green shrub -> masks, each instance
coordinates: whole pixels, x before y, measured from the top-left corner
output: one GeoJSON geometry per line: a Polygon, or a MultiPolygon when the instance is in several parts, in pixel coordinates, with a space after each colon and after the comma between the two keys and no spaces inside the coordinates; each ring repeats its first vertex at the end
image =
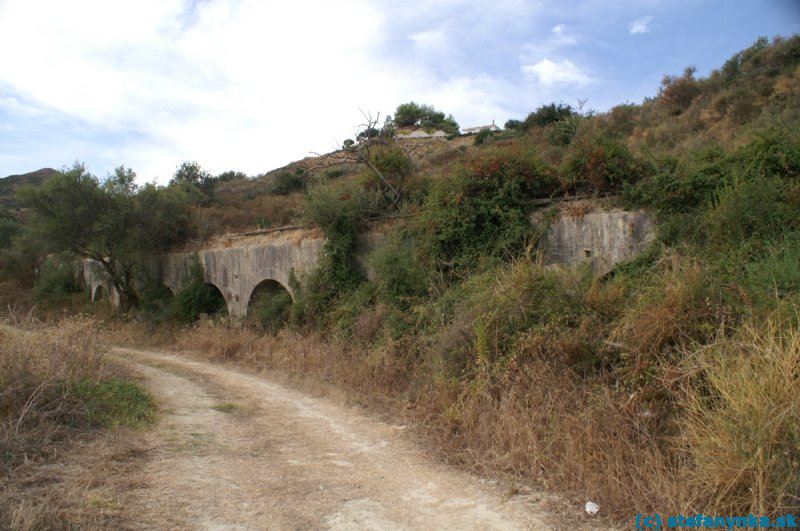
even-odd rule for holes
{"type": "Polygon", "coordinates": [[[557,184],[550,170],[528,150],[496,150],[466,165],[451,182],[439,181],[431,191],[417,222],[421,255],[436,269],[469,269],[474,267],[482,257],[501,257],[504,253],[512,255],[518,252],[537,235],[528,217],[532,198],[547,196],[555,191],[557,184]]]}
{"type": "Polygon", "coordinates": [[[298,170],[294,172],[282,171],[275,175],[268,189],[268,192],[275,195],[288,195],[292,193],[304,190],[307,186],[307,180],[302,170],[298,170]]]}
{"type": "Polygon", "coordinates": [[[689,153],[685,158],[680,160],[669,158],[655,163],[650,174],[636,183],[630,183],[624,187],[623,194],[627,201],[635,206],[645,206],[654,208],[662,214],[671,214],[691,211],[696,208],[711,203],[719,187],[730,181],[730,175],[725,164],[725,155],[718,147],[689,153]]]}
{"type": "Polygon", "coordinates": [[[0,211],[0,249],[6,249],[11,248],[12,238],[20,232],[21,227],[19,222],[11,217],[3,217],[0,211]]]}
{"type": "Polygon", "coordinates": [[[171,317],[173,294],[167,287],[158,281],[148,280],[141,289],[138,308],[141,313],[146,319],[159,323],[166,321],[171,317]]]}
{"type": "Polygon", "coordinates": [[[737,245],[746,240],[755,239],[767,240],[776,238],[785,231],[797,228],[800,214],[797,207],[784,202],[785,186],[781,180],[766,178],[758,178],[750,180],[738,179],[733,183],[719,191],[713,208],[706,213],[705,218],[709,241],[737,245]]]}
{"type": "Polygon", "coordinates": [[[60,302],[73,295],[81,292],[81,287],[77,284],[74,266],[71,261],[64,261],[57,258],[53,259],[49,259],[43,263],[40,269],[38,277],[35,282],[33,289],[34,298],[38,301],[53,303],[60,302]]]}
{"type": "Polygon", "coordinates": [[[216,316],[227,313],[226,303],[222,295],[217,288],[205,282],[203,269],[199,261],[195,261],[191,266],[178,292],[172,300],[170,306],[170,315],[175,319],[181,322],[188,323],[196,321],[202,315],[216,316]]]}
{"type": "Polygon", "coordinates": [[[551,103],[539,107],[528,115],[523,122],[522,125],[526,131],[534,127],[542,127],[573,117],[577,114],[570,105],[559,103],[551,103]]]}
{"type": "Polygon", "coordinates": [[[741,175],[748,178],[765,177],[774,177],[794,179],[800,178],[800,133],[784,128],[775,128],[762,133],[752,142],[736,151],[730,158],[728,162],[731,168],[739,169],[741,175]]]}
{"type": "Polygon", "coordinates": [[[329,310],[337,297],[356,288],[364,279],[364,275],[355,258],[358,240],[357,236],[366,219],[378,212],[382,194],[375,190],[367,190],[353,182],[334,182],[323,184],[311,189],[307,196],[304,217],[307,221],[322,228],[326,237],[326,241],[321,259],[317,267],[308,278],[300,294],[300,300],[295,311],[295,319],[314,320],[329,310]]]}
{"type": "Polygon", "coordinates": [[[391,185],[397,189],[402,189],[405,181],[412,174],[413,168],[411,159],[399,148],[386,148],[378,150],[372,154],[370,161],[371,163],[391,185]]]}
{"type": "Polygon", "coordinates": [[[341,168],[333,168],[325,171],[324,176],[326,179],[331,180],[339,178],[347,174],[347,171],[341,168]]]}
{"type": "Polygon", "coordinates": [[[765,295],[769,297],[784,296],[788,294],[800,292],[800,234],[795,232],[769,245],[769,249],[763,258],[744,264],[745,281],[748,286],[759,295],[765,295]]]}
{"type": "Polygon", "coordinates": [[[253,295],[248,310],[248,317],[257,323],[263,328],[271,332],[275,332],[281,328],[288,320],[290,315],[292,303],[292,298],[288,291],[276,283],[269,283],[257,289],[253,295]]]}
{"type": "Polygon", "coordinates": [[[572,143],[565,159],[562,170],[564,188],[573,192],[590,190],[602,192],[620,189],[624,186],[637,181],[643,175],[643,169],[623,143],[609,138],[604,135],[591,135],[578,142],[572,143]]]}
{"type": "Polygon", "coordinates": [[[427,294],[428,282],[427,273],[415,256],[411,243],[395,236],[370,254],[369,263],[374,272],[374,280],[378,299],[382,302],[403,309],[407,308],[418,298],[427,294]]]}
{"type": "Polygon", "coordinates": [[[477,145],[482,145],[490,143],[495,137],[495,132],[487,129],[485,129],[480,131],[475,135],[474,140],[474,145],[479,146],[477,145]]]}

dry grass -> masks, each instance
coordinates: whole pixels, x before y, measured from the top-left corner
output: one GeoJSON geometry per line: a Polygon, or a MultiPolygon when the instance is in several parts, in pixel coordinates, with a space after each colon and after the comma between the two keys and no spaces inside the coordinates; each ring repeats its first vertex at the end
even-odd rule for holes
{"type": "MultiPolygon", "coordinates": [[[[87,496],[103,501],[102,487],[115,459],[100,459],[110,451],[103,438],[92,441],[93,429],[108,421],[112,424],[129,419],[108,417],[109,407],[124,408],[113,393],[129,384],[119,378],[124,375],[121,368],[110,363],[104,355],[105,348],[95,321],[84,317],[71,317],[47,325],[29,318],[12,320],[0,325],[0,528],[24,529],[67,528],[72,525],[115,526],[122,507],[91,504],[87,496]],[[83,454],[79,447],[84,444],[95,444],[95,451],[83,454]]],[[[127,416],[131,411],[118,412],[127,416]]]]}
{"type": "Polygon", "coordinates": [[[236,362],[259,370],[276,371],[317,391],[321,390],[404,417],[424,429],[445,458],[483,473],[509,475],[602,504],[604,514],[624,519],[637,512],[775,513],[798,506],[798,436],[800,403],[796,395],[800,363],[800,332],[783,333],[771,325],[745,327],[734,340],[708,323],[719,323],[718,307],[707,297],[701,272],[694,263],[668,256],[654,275],[659,281],[633,296],[623,283],[583,283],[573,270],[546,269],[531,263],[515,264],[477,291],[456,295],[465,304],[432,335],[391,340],[381,332],[382,310],[368,308],[356,324],[357,342],[285,330],[269,337],[243,326],[205,321],[177,333],[176,348],[195,351],[212,360],[236,362]],[[463,360],[460,374],[447,364],[450,358],[463,360]]]}
{"type": "Polygon", "coordinates": [[[648,368],[667,350],[675,351],[715,332],[715,327],[710,323],[719,322],[718,309],[708,298],[707,288],[709,284],[703,275],[700,265],[671,256],[667,258],[659,272],[660,278],[658,283],[648,288],[639,298],[637,303],[628,308],[616,325],[610,340],[628,350],[634,359],[633,373],[638,374],[648,368]]]}
{"type": "Polygon", "coordinates": [[[80,404],[65,387],[69,384],[85,380],[95,381],[107,375],[108,369],[94,322],[73,317],[63,321],[57,326],[45,331],[15,329],[7,326],[0,328],[0,427],[0,455],[4,457],[0,473],[6,473],[21,457],[62,437],[69,427],[80,425],[80,404]]]}
{"type": "Polygon", "coordinates": [[[800,331],[793,327],[783,330],[771,322],[761,327],[746,325],[734,339],[723,338],[700,350],[689,358],[691,380],[687,378],[679,404],[687,417],[681,437],[692,468],[691,484],[699,494],[701,505],[712,508],[722,514],[772,514],[800,508],[800,349],[800,331]]]}

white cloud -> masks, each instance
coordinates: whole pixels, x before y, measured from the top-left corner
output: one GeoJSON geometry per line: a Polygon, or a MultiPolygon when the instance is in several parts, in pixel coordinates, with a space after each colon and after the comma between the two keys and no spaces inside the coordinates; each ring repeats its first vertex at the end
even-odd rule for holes
{"type": "Polygon", "coordinates": [[[646,33],[650,31],[649,24],[654,18],[651,16],[645,16],[631,22],[629,28],[630,34],[641,34],[646,33]]]}
{"type": "Polygon", "coordinates": [[[440,29],[428,30],[417,32],[411,35],[410,39],[414,42],[416,46],[424,51],[435,51],[444,49],[447,45],[447,40],[444,31],[440,29]]]}
{"type": "MultiPolygon", "coordinates": [[[[382,4],[361,0],[336,3],[320,0],[275,3],[252,0],[197,2],[187,14],[184,0],[142,0],[133,4],[92,0],[42,4],[21,0],[0,2],[0,49],[14,52],[0,54],[0,90],[24,98],[30,105],[86,122],[87,127],[129,140],[99,145],[81,144],[81,151],[70,155],[65,164],[76,158],[129,165],[138,171],[142,179],[167,179],[181,160],[195,160],[214,173],[236,168],[252,175],[303,157],[312,151],[326,152],[351,134],[361,119],[358,109],[391,112],[398,103],[412,99],[428,102],[470,124],[498,113],[503,89],[489,77],[478,74],[442,80],[437,72],[406,59],[389,59],[378,54],[390,29],[382,4]]],[[[420,48],[442,46],[446,35],[436,30],[410,33],[420,48]]],[[[101,174],[111,168],[92,168],[101,174]]]]}
{"type": "Polygon", "coordinates": [[[591,77],[579,67],[569,60],[565,59],[555,62],[547,58],[544,58],[535,63],[522,66],[522,71],[525,75],[535,79],[539,83],[547,88],[556,85],[571,84],[580,86],[591,82],[591,77]]]}
{"type": "Polygon", "coordinates": [[[569,32],[568,28],[563,24],[558,24],[551,29],[551,37],[547,44],[550,49],[566,46],[575,46],[578,42],[578,36],[569,32]]]}

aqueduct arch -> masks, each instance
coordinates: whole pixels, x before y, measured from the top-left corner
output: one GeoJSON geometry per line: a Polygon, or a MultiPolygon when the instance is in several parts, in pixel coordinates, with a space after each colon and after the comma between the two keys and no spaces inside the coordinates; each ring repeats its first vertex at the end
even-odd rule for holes
{"type": "Polygon", "coordinates": [[[93,289],[92,296],[91,298],[92,302],[96,302],[108,299],[106,290],[102,284],[97,284],[93,289]]]}
{"type": "MultiPolygon", "coordinates": [[[[152,278],[161,280],[173,293],[177,293],[195,261],[201,264],[205,282],[213,284],[223,295],[230,317],[242,318],[247,315],[248,306],[255,290],[263,281],[270,280],[279,284],[295,299],[293,276],[301,277],[318,265],[326,241],[318,232],[296,229],[265,234],[231,235],[217,238],[195,252],[170,253],[154,257],[148,268],[152,278]]],[[[649,215],[643,211],[625,211],[614,209],[575,216],[566,211],[557,216],[540,243],[550,258],[548,262],[571,264],[589,260],[598,273],[608,272],[615,264],[638,255],[647,247],[654,235],[654,225],[649,215]]],[[[93,299],[97,287],[101,284],[107,291],[107,296],[115,306],[120,300],[108,276],[96,262],[85,260],[84,265],[84,277],[93,299]]],[[[364,256],[386,239],[383,234],[372,233],[359,236],[360,257],[364,256]]]]}

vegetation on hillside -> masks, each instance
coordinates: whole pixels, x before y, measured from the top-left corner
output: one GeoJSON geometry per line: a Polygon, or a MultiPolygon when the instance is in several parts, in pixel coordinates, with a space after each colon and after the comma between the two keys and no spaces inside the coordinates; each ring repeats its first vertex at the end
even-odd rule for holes
{"type": "Polygon", "coordinates": [[[12,529],[30,529],[71,527],[59,504],[66,493],[54,493],[48,498],[19,500],[20,470],[53,455],[71,440],[99,429],[123,426],[135,428],[149,424],[155,416],[155,405],[150,396],[118,366],[107,359],[96,322],[81,318],[68,317],[50,325],[29,321],[0,322],[0,527],[12,529]]]}
{"type": "MultiPolygon", "coordinates": [[[[167,230],[143,239],[111,238],[105,230],[130,218],[105,217],[104,201],[120,201],[128,215],[135,216],[144,191],[125,188],[123,172],[102,185],[77,167],[24,196],[35,212],[11,238],[19,247],[34,228],[57,248],[79,253],[87,245],[106,256],[158,251],[153,242],[175,242],[185,235],[253,206],[266,225],[289,221],[320,227],[328,239],[319,268],[295,283],[296,302],[260,303],[261,328],[230,328],[224,335],[205,321],[182,332],[182,345],[195,340],[220,355],[316,376],[386,402],[420,421],[455,460],[545,483],[600,502],[612,514],[625,518],[634,512],[742,514],[776,514],[800,507],[800,403],[796,395],[800,274],[800,37],[758,41],[703,79],[691,67],[678,76],[665,76],[658,94],[640,104],[624,104],[600,114],[558,103],[541,106],[523,120],[511,121],[502,134],[426,152],[413,150],[385,129],[441,115],[425,105],[403,104],[383,130],[373,124],[343,152],[357,158],[325,158],[331,165],[300,164],[254,180],[237,176],[215,180],[188,165],[169,187],[147,192],[157,198],[179,198],[186,225],[171,217],[167,230]],[[605,197],[612,205],[648,209],[657,217],[659,236],[647,252],[599,279],[586,268],[545,267],[535,244],[553,211],[544,211],[538,228],[529,222],[531,213],[549,199],[564,197],[605,197]],[[381,222],[388,241],[369,256],[370,275],[356,257],[360,233],[381,222]],[[68,222],[79,213],[94,221],[80,230],[68,222]],[[74,202],[66,213],[52,207],[57,195],[74,202]]],[[[175,298],[185,303],[184,323],[210,312],[193,303],[202,300],[201,274],[175,298]]]]}
{"type": "Polygon", "coordinates": [[[418,126],[427,131],[441,130],[449,134],[454,135],[459,133],[459,125],[451,114],[446,116],[443,112],[437,110],[432,106],[424,104],[418,104],[412,101],[407,103],[401,104],[396,109],[393,120],[395,126],[399,127],[418,126]]]}

